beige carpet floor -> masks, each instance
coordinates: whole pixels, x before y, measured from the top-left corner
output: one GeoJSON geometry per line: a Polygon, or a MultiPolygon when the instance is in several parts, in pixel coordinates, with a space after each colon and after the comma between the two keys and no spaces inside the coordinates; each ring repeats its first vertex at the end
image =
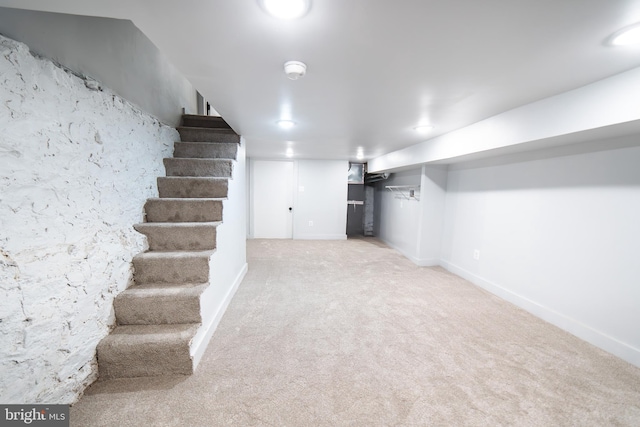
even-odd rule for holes
{"type": "Polygon", "coordinates": [[[640,426],[640,369],[604,352],[576,338],[440,268],[420,268],[375,239],[352,239],[345,241],[302,241],[254,240],[248,242],[249,271],[218,328],[195,375],[162,379],[118,380],[94,384],[71,410],[71,426],[486,426],[640,426]]]}

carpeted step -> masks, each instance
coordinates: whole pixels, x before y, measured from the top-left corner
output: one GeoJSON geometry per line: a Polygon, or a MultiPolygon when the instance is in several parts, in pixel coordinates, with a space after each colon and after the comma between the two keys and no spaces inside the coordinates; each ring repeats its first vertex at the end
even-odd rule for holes
{"type": "Polygon", "coordinates": [[[223,118],[219,116],[192,115],[186,114],[182,116],[182,127],[219,128],[232,129],[223,118]]]}
{"type": "Polygon", "coordinates": [[[121,293],[115,298],[114,306],[117,323],[121,325],[142,324],[174,324],[197,323],[202,322],[200,307],[200,297],[209,284],[145,284],[132,286],[121,293]]]}
{"type": "Polygon", "coordinates": [[[206,177],[159,177],[157,180],[158,189],[160,198],[226,198],[228,193],[228,178],[206,177]]]}
{"type": "Polygon", "coordinates": [[[217,226],[222,222],[194,222],[160,223],[143,223],[134,225],[135,230],[145,235],[147,239],[150,251],[191,251],[212,250],[216,248],[216,232],[217,226]]]}
{"type": "Polygon", "coordinates": [[[140,377],[166,375],[188,375],[193,373],[193,363],[190,351],[190,344],[198,329],[199,324],[178,324],[174,325],[128,325],[118,326],[98,344],[97,353],[100,379],[104,379],[140,377]]]}
{"type": "Polygon", "coordinates": [[[207,158],[236,159],[237,157],[238,143],[224,143],[202,142],[174,142],[174,158],[207,158]]]}
{"type": "Polygon", "coordinates": [[[145,252],[134,256],[133,261],[135,273],[134,277],[136,284],[155,283],[209,283],[209,260],[211,256],[215,251],[210,250],[208,251],[176,252],[145,252]]]}
{"type": "Polygon", "coordinates": [[[221,198],[149,198],[145,204],[146,222],[209,222],[222,220],[223,203],[221,198]]]}
{"type": "Polygon", "coordinates": [[[240,143],[240,136],[230,129],[217,128],[187,127],[182,126],[176,128],[180,135],[181,141],[188,142],[217,142],[240,143]]]}
{"type": "Polygon", "coordinates": [[[233,160],[225,159],[204,159],[182,158],[163,158],[167,176],[215,177],[232,177],[233,160]]]}

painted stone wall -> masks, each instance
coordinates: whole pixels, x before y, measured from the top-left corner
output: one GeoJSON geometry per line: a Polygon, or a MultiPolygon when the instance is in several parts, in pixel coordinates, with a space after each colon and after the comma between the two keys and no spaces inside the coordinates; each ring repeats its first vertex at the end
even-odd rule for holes
{"type": "Polygon", "coordinates": [[[133,230],[132,225],[143,220],[143,205],[146,198],[156,196],[156,177],[164,174],[162,159],[171,155],[173,144],[179,137],[175,129],[163,125],[97,83],[71,74],[47,60],[34,57],[25,45],[0,36],[0,401],[4,403],[72,403],[97,376],[95,348],[114,323],[112,299],[132,282],[132,257],[145,248],[145,239],[133,230]]]}

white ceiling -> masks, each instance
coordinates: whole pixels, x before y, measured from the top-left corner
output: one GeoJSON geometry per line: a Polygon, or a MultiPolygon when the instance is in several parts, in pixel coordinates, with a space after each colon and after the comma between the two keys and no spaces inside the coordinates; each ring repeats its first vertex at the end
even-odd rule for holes
{"type": "Polygon", "coordinates": [[[516,107],[640,66],[640,48],[609,47],[605,42],[611,34],[622,27],[640,21],[640,0],[312,0],[311,12],[298,21],[280,21],[265,14],[256,0],[56,0],[0,0],[0,5],[57,12],[131,19],[176,65],[236,131],[245,137],[249,157],[283,158],[288,144],[293,147],[296,158],[356,160],[357,147],[363,147],[365,160],[420,142],[516,107]],[[287,60],[299,60],[309,65],[306,77],[296,81],[288,80],[281,69],[287,60]],[[424,119],[436,127],[428,136],[418,135],[412,128],[424,119]],[[291,131],[280,130],[274,122],[286,115],[298,123],[291,131]]]}

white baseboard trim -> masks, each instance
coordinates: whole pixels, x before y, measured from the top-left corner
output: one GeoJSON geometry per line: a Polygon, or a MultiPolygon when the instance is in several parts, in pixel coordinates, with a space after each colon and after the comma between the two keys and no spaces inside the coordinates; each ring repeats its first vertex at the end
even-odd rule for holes
{"type": "Polygon", "coordinates": [[[440,259],[434,258],[420,258],[416,257],[411,254],[407,253],[406,251],[390,242],[386,240],[379,238],[382,241],[388,246],[392,248],[400,253],[415,264],[419,266],[426,267],[440,266],[440,259]]]}
{"type": "Polygon", "coordinates": [[[424,267],[431,267],[438,266],[440,265],[440,261],[439,259],[427,258],[414,258],[416,259],[412,259],[412,260],[416,265],[424,267]]]}
{"type": "Polygon", "coordinates": [[[499,297],[514,304],[519,307],[573,335],[640,368],[640,349],[631,346],[576,320],[527,298],[513,292],[444,260],[440,260],[440,265],[447,270],[465,279],[499,297]]]}
{"type": "Polygon", "coordinates": [[[299,240],[346,240],[348,235],[344,234],[320,234],[316,235],[310,234],[300,234],[302,235],[297,235],[292,239],[299,240]]]}
{"type": "Polygon", "coordinates": [[[246,274],[248,270],[248,265],[246,262],[237,275],[232,285],[225,296],[223,302],[218,311],[211,319],[208,324],[202,326],[202,327],[194,339],[190,350],[193,362],[193,369],[195,370],[200,362],[214,333],[218,326],[224,314],[246,274]]]}

